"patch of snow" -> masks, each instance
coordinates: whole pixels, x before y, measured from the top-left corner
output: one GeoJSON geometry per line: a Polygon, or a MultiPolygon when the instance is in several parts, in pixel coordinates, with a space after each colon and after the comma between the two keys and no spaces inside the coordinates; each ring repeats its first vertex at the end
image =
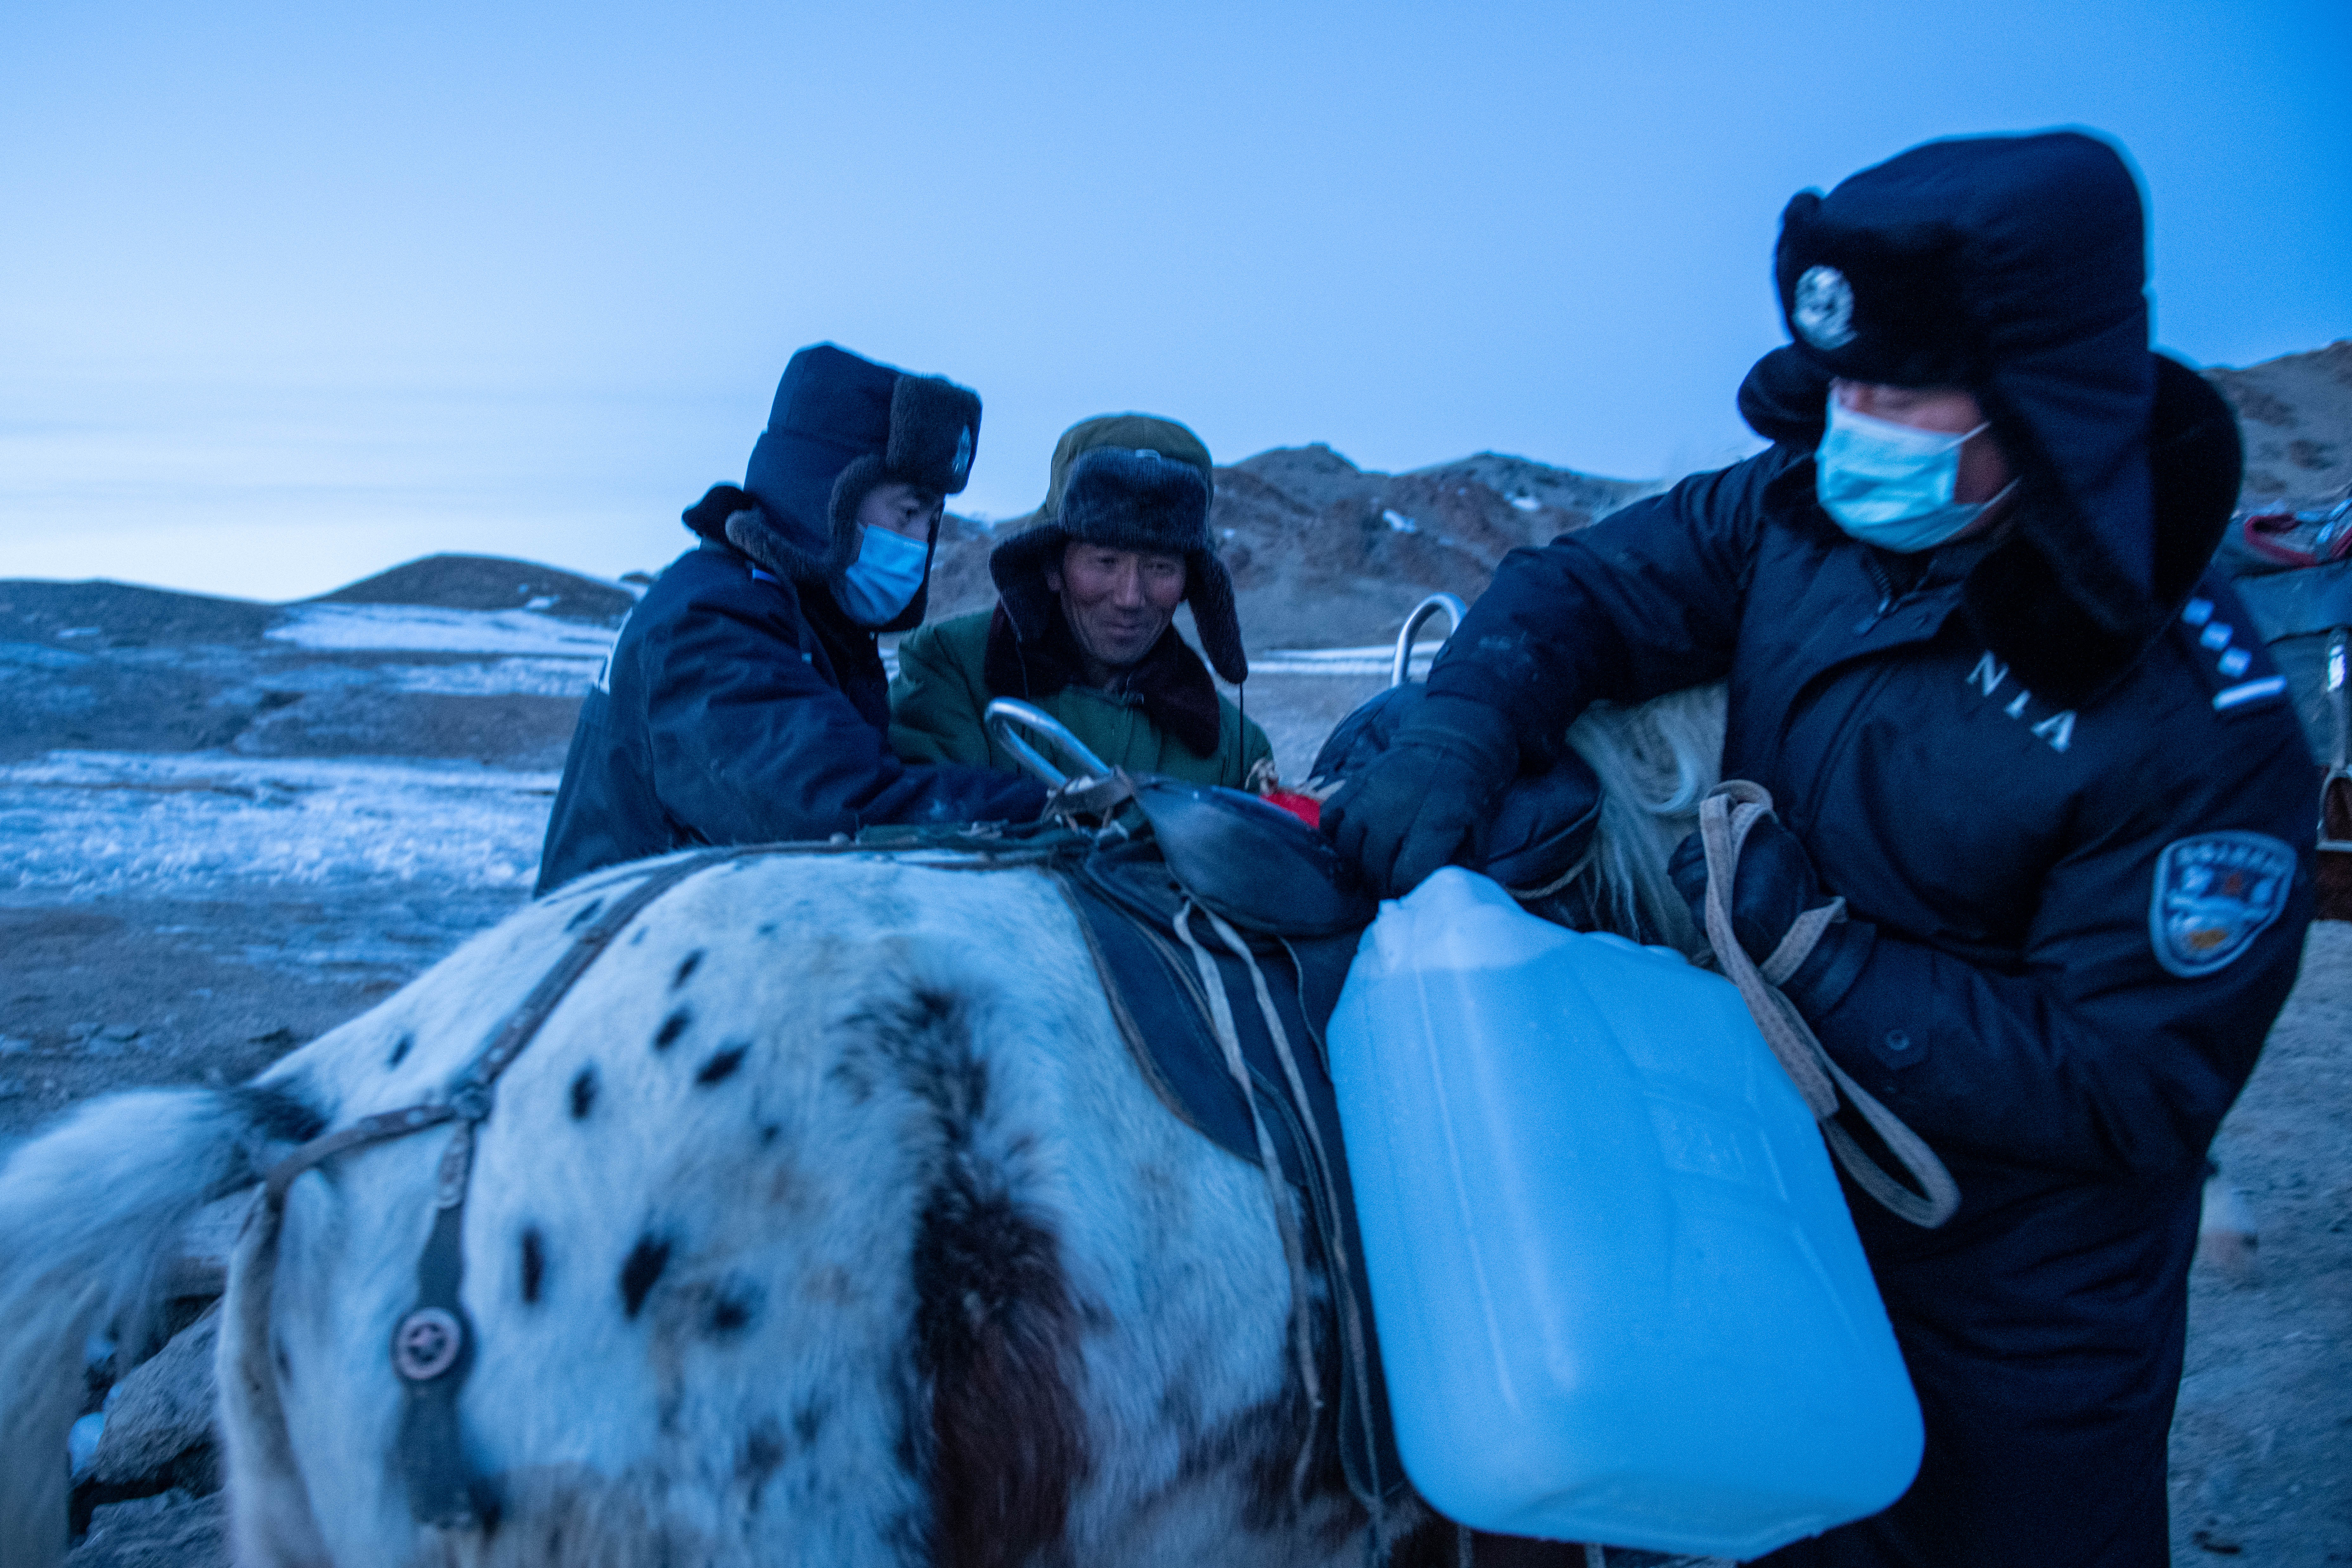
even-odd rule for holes
{"type": "Polygon", "coordinates": [[[309,605],[292,608],[265,633],[266,637],[316,650],[562,655],[595,658],[608,652],[616,633],[604,627],[561,620],[528,610],[489,612],[452,610],[429,605],[309,605]]]}
{"type": "Polygon", "coordinates": [[[1543,504],[1537,497],[1522,495],[1511,498],[1510,504],[1516,509],[1528,513],[1539,510],[1543,504]]]}
{"type": "MultiPolygon", "coordinates": [[[[1345,676],[1388,675],[1393,668],[1394,644],[1318,649],[1276,649],[1252,655],[1248,668],[1253,678],[1262,675],[1297,676],[1345,676]]],[[[1416,644],[1412,658],[1412,672],[1424,672],[1442,645],[1428,642],[1416,644]]]]}
{"type": "Polygon", "coordinates": [[[526,889],[533,879],[557,775],[468,765],[250,758],[215,752],[172,755],[56,752],[36,762],[0,768],[0,893],[89,898],[117,895],[171,896],[271,884],[326,887],[420,881],[468,889],[526,889]]]}
{"type": "Polygon", "coordinates": [[[511,658],[488,661],[468,661],[425,665],[322,663],[273,669],[220,690],[212,700],[215,706],[251,706],[271,692],[310,694],[360,689],[387,689],[398,692],[484,697],[513,694],[582,698],[592,686],[602,660],[597,658],[511,658]]]}
{"type": "Polygon", "coordinates": [[[68,1451],[71,1477],[78,1481],[86,1475],[94,1460],[104,1429],[107,1415],[102,1412],[94,1412],[76,1419],[68,1430],[68,1451]]]}
{"type": "Polygon", "coordinates": [[[572,698],[584,696],[595,680],[600,660],[590,659],[513,658],[488,663],[383,667],[380,673],[394,689],[404,692],[475,696],[520,694],[572,698]]]}
{"type": "Polygon", "coordinates": [[[541,595],[530,598],[523,607],[526,611],[532,612],[542,611],[552,607],[560,601],[554,595],[541,595]]]}
{"type": "Polygon", "coordinates": [[[50,669],[81,667],[94,662],[91,655],[51,648],[43,645],[14,642],[0,642],[0,665],[50,669]]]}
{"type": "Polygon", "coordinates": [[[1392,509],[1384,509],[1381,515],[1388,525],[1394,531],[1410,534],[1419,532],[1418,524],[1411,518],[1392,509]]]}

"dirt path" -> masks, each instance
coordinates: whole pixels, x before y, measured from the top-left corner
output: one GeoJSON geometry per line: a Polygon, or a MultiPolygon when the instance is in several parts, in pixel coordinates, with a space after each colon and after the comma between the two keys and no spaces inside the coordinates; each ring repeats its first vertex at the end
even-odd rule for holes
{"type": "Polygon", "coordinates": [[[2243,1193],[2261,1241],[2250,1278],[2202,1264],[2193,1272],[2188,1363],[2173,1433],[2171,1488],[2176,1564],[2239,1561],[2277,1568],[2352,1563],[2352,924],[2326,921],[2313,928],[2299,984],[2244,1094],[2226,1122],[2213,1150],[2229,1183],[2243,1193]]]}

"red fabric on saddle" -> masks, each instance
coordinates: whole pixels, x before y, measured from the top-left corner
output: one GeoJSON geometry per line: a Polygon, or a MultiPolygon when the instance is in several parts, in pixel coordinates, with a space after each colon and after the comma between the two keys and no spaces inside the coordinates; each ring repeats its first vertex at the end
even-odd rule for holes
{"type": "Polygon", "coordinates": [[[1261,796],[1269,803],[1289,813],[1309,826],[1319,828],[1321,802],[1314,797],[1286,790],[1274,790],[1261,796]]]}

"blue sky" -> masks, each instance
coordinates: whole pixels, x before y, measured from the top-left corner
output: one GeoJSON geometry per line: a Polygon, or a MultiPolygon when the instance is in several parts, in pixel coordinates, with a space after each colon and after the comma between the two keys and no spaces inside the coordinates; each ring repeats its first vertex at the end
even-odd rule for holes
{"type": "Polygon", "coordinates": [[[1718,462],[1745,449],[1730,398],[1745,366],[1780,338],[1767,277],[1778,211],[1786,199],[1931,136],[2084,123],[2124,143],[2149,189],[2158,341],[2200,363],[2247,363],[2352,334],[2352,5],[2326,4],[1613,5],[546,5],[23,0],[0,21],[0,575],[104,576],[276,598],[310,593],[439,549],[519,554],[605,574],[663,563],[686,542],[675,515],[710,481],[738,478],[785,358],[818,338],[977,386],[988,409],[967,510],[1006,517],[1035,504],[1055,435],[1087,414],[1137,407],[1192,422],[1222,460],[1319,438],[1367,467],[1404,468],[1490,447],[1608,475],[1651,476],[1718,462]]]}

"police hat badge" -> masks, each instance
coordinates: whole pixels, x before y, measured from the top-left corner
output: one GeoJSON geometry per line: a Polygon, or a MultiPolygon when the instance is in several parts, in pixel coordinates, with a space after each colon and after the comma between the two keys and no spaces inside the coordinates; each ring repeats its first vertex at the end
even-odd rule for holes
{"type": "Polygon", "coordinates": [[[2296,865],[2294,850],[2274,837],[2245,831],[2223,831],[2180,839],[2166,847],[2157,863],[2149,919],[2154,954],[2167,971],[2182,978],[2197,978],[2218,971],[2243,953],[2285,908],[2296,865]]]}
{"type": "Polygon", "coordinates": [[[1855,335],[1852,324],[1853,300],[1852,287],[1843,273],[1834,268],[1818,265],[1806,269],[1796,285],[1790,316],[1794,327],[1813,347],[1826,351],[1838,349],[1852,342],[1855,335]]]}

